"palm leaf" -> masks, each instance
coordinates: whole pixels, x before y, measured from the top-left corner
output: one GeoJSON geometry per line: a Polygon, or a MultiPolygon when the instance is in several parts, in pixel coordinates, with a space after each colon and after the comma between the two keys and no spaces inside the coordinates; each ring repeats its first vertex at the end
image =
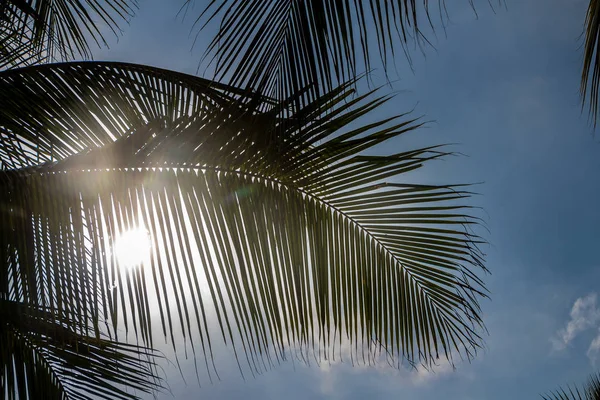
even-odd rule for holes
{"type": "Polygon", "coordinates": [[[119,31],[119,23],[132,17],[137,4],[135,0],[3,0],[0,4],[0,68],[22,67],[28,65],[37,64],[46,60],[66,60],[78,57],[91,58],[90,42],[106,45],[103,29],[110,30],[116,35],[119,31]]]}
{"type": "Polygon", "coordinates": [[[439,14],[442,25],[447,14],[444,2],[386,0],[368,1],[325,1],[249,0],[242,1],[222,0],[211,0],[195,23],[202,29],[214,20],[219,20],[218,32],[210,43],[205,55],[214,66],[216,79],[225,79],[233,85],[253,88],[270,97],[284,99],[307,88],[313,100],[321,93],[328,93],[341,82],[357,78],[357,74],[374,69],[378,61],[386,76],[394,64],[396,53],[404,53],[407,59],[411,60],[411,47],[428,44],[422,25],[433,31],[432,15],[439,14]]]}
{"type": "Polygon", "coordinates": [[[592,374],[583,388],[572,387],[568,386],[567,388],[561,388],[547,395],[541,396],[545,400],[596,400],[600,399],[600,374],[592,374]]]}
{"type": "Polygon", "coordinates": [[[0,23],[0,70],[7,69],[18,66],[23,66],[46,62],[48,58],[46,48],[40,47],[33,49],[31,43],[31,38],[33,34],[29,26],[25,26],[20,29],[4,19],[0,23]]]}
{"type": "Polygon", "coordinates": [[[2,328],[0,332],[0,389],[8,399],[128,399],[139,398],[129,390],[151,393],[160,387],[160,382],[156,374],[154,360],[157,355],[148,349],[87,335],[83,335],[70,328],[71,322],[65,323],[64,317],[52,310],[28,306],[22,303],[0,299],[0,315],[2,319],[2,328]]]}
{"type": "Polygon", "coordinates": [[[155,68],[106,62],[88,63],[84,62],[31,67],[2,72],[0,83],[0,103],[2,123],[0,129],[2,136],[0,161],[3,169],[17,169],[62,159],[112,143],[115,139],[130,133],[133,128],[140,127],[151,121],[158,120],[171,121],[187,114],[193,114],[232,102],[233,95],[244,93],[231,87],[209,81],[155,68]]]}
{"type": "Polygon", "coordinates": [[[598,37],[600,33],[600,3],[596,0],[590,0],[585,21],[585,34],[584,55],[583,68],[581,78],[580,91],[584,102],[589,102],[589,112],[595,128],[597,122],[600,81],[600,52],[597,51],[600,44],[598,37]]]}
{"type": "Polygon", "coordinates": [[[369,363],[380,355],[430,364],[439,358],[471,357],[479,345],[482,322],[477,301],[485,292],[478,274],[484,268],[477,244],[482,241],[468,228],[477,224],[464,200],[471,194],[462,186],[412,184],[403,176],[446,154],[440,147],[408,150],[385,156],[364,155],[365,151],[421,126],[419,120],[402,115],[362,126],[356,120],[391,98],[351,97],[351,82],[295,111],[284,104],[265,104],[263,100],[223,85],[160,70],[117,64],[78,63],[23,69],[0,74],[0,106],[0,128],[4,130],[2,164],[16,166],[2,173],[2,240],[7,274],[5,292],[61,311],[71,319],[86,315],[94,323],[86,328],[118,338],[120,328],[152,347],[156,335],[164,336],[176,348],[201,349],[210,375],[217,372],[212,361],[213,343],[220,338],[233,347],[241,367],[257,373],[294,354],[321,359],[349,356],[357,363],[369,363]],[[154,245],[147,267],[126,270],[111,253],[115,238],[123,231],[143,224],[154,245]],[[18,104],[34,95],[40,110],[18,104]],[[12,148],[30,146],[16,162],[12,148]],[[37,122],[21,132],[19,119],[37,122]],[[37,90],[36,85],[52,85],[55,91],[37,90]],[[99,79],[97,71],[105,71],[113,78],[99,79]],[[97,117],[96,131],[87,128],[97,117]],[[166,95],[184,92],[186,96],[166,95]]]}

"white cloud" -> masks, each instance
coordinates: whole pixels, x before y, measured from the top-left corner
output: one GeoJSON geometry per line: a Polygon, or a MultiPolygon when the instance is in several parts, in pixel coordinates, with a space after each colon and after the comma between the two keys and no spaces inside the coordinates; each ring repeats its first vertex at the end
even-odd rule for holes
{"type": "MultiPolygon", "coordinates": [[[[571,318],[566,327],[558,331],[556,337],[552,338],[553,346],[555,350],[564,350],[575,337],[580,333],[590,328],[597,326],[600,321],[600,309],[597,304],[597,293],[592,293],[584,297],[578,298],[575,302],[570,313],[571,318]]],[[[600,351],[600,335],[590,344],[590,350],[595,349],[600,351]]]]}
{"type": "Polygon", "coordinates": [[[329,398],[344,398],[347,390],[353,385],[348,382],[362,381],[361,387],[365,382],[378,388],[385,387],[390,390],[413,388],[418,388],[432,384],[439,380],[452,375],[456,378],[473,380],[473,375],[463,372],[459,372],[450,363],[440,361],[439,365],[432,366],[427,369],[420,366],[413,368],[409,367],[397,369],[383,362],[368,366],[364,365],[352,365],[345,363],[333,362],[329,364],[322,363],[318,369],[320,383],[319,390],[321,394],[329,398]]]}
{"type": "Polygon", "coordinates": [[[415,371],[411,373],[410,378],[411,383],[418,385],[422,385],[430,382],[443,376],[448,375],[456,371],[455,370],[454,366],[447,362],[442,362],[437,366],[431,369],[427,369],[420,367],[415,371]]]}

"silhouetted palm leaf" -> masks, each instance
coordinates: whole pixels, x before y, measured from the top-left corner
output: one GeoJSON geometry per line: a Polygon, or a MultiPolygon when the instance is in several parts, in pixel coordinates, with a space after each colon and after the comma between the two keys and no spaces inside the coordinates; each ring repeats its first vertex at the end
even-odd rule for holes
{"type": "Polygon", "coordinates": [[[38,64],[47,60],[66,60],[81,56],[85,58],[91,57],[89,42],[93,41],[97,44],[106,44],[103,30],[110,30],[117,35],[119,22],[124,21],[131,17],[137,4],[136,0],[1,0],[0,5],[0,69],[38,64]]]}
{"type": "Polygon", "coordinates": [[[582,388],[573,387],[562,388],[550,394],[541,396],[545,400],[600,400],[600,374],[593,374],[589,379],[585,386],[582,388]]]}
{"type": "Polygon", "coordinates": [[[281,99],[287,98],[307,88],[312,99],[331,90],[341,82],[353,79],[359,74],[372,69],[378,55],[385,74],[393,66],[396,53],[403,52],[410,61],[410,47],[428,42],[422,30],[423,24],[434,30],[431,15],[439,14],[442,24],[446,13],[445,1],[387,0],[365,1],[359,0],[347,1],[229,0],[212,0],[195,23],[202,27],[212,19],[221,18],[218,32],[210,44],[206,53],[214,64],[216,77],[225,79],[233,85],[251,87],[269,96],[281,99]]]}
{"type": "Polygon", "coordinates": [[[1,26],[0,43],[0,70],[6,69],[17,66],[24,66],[39,63],[44,63],[47,59],[47,52],[42,48],[35,50],[32,45],[31,40],[26,38],[31,38],[32,34],[29,27],[24,27],[22,31],[18,29],[13,25],[1,26]]]}
{"type": "Polygon", "coordinates": [[[38,66],[3,72],[0,81],[0,104],[2,120],[0,128],[3,138],[0,149],[0,160],[3,169],[17,169],[63,159],[111,143],[116,139],[130,133],[131,129],[141,127],[151,121],[161,119],[174,120],[184,115],[193,114],[231,103],[233,99],[229,93],[244,93],[227,86],[177,73],[143,66],[109,63],[98,63],[54,64],[48,67],[38,66]]]}
{"type": "Polygon", "coordinates": [[[134,394],[126,392],[125,388],[151,393],[160,387],[160,382],[155,372],[154,360],[156,356],[151,350],[80,333],[85,328],[73,329],[73,321],[66,321],[63,316],[51,310],[38,307],[28,306],[21,302],[0,299],[0,314],[2,325],[0,332],[0,391],[9,399],[126,399],[137,398],[134,394]]]}
{"type": "Polygon", "coordinates": [[[589,110],[594,126],[596,126],[598,115],[598,103],[600,94],[599,90],[600,86],[600,52],[598,51],[600,44],[599,38],[600,32],[600,3],[596,0],[590,0],[585,21],[585,34],[584,57],[583,67],[580,90],[584,102],[589,102],[589,110]]]}
{"type": "Polygon", "coordinates": [[[460,186],[418,185],[400,178],[446,153],[437,147],[409,150],[386,156],[362,155],[365,151],[422,125],[405,114],[360,127],[355,120],[391,98],[350,97],[349,82],[297,111],[231,87],[159,69],[115,63],[73,63],[0,72],[1,181],[3,271],[9,276],[6,290],[25,302],[55,309],[95,333],[118,338],[120,328],[152,347],[156,323],[174,348],[202,349],[210,375],[213,344],[219,335],[253,371],[260,371],[288,356],[288,348],[319,359],[336,357],[347,342],[354,362],[371,362],[377,354],[427,363],[457,354],[470,357],[480,343],[478,332],[482,325],[478,304],[484,286],[476,274],[483,266],[477,238],[467,227],[476,223],[463,201],[470,194],[460,186]],[[122,268],[110,251],[118,234],[141,224],[147,229],[154,246],[147,266],[133,269],[122,268]]]}

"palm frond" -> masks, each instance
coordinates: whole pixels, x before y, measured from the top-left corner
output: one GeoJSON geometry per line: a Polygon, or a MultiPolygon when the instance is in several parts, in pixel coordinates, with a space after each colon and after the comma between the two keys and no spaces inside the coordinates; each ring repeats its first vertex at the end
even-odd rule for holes
{"type": "Polygon", "coordinates": [[[0,160],[2,169],[17,169],[62,159],[106,145],[151,121],[172,121],[184,115],[192,115],[234,103],[244,92],[229,86],[156,68],[120,63],[101,62],[97,63],[82,62],[30,67],[1,72],[0,78],[0,134],[2,138],[0,149],[0,160]]]}
{"type": "Polygon", "coordinates": [[[121,399],[125,400],[138,398],[134,391],[150,393],[160,388],[160,381],[156,372],[155,359],[157,355],[152,351],[142,347],[116,342],[102,338],[79,333],[72,329],[72,321],[65,321],[63,316],[49,309],[29,306],[23,303],[0,299],[0,313],[2,324],[0,331],[0,391],[10,399],[121,399]]]}
{"type": "Polygon", "coordinates": [[[42,62],[46,60],[69,60],[80,56],[86,58],[91,58],[90,42],[106,45],[104,30],[110,30],[115,34],[119,34],[119,23],[132,17],[137,4],[136,0],[3,0],[0,4],[0,68],[8,68],[21,67],[42,62]]]}
{"type": "Polygon", "coordinates": [[[311,99],[330,91],[340,83],[356,78],[358,74],[370,71],[377,65],[381,66],[386,75],[395,65],[396,53],[403,53],[410,62],[411,56],[411,47],[429,43],[423,31],[424,26],[434,32],[432,16],[438,14],[442,25],[447,16],[444,2],[386,0],[368,1],[319,1],[255,0],[236,1],[228,0],[213,0],[207,5],[195,24],[201,29],[214,20],[220,20],[217,33],[210,43],[205,55],[214,66],[216,79],[224,79],[236,86],[252,88],[267,96],[282,99],[288,98],[293,94],[307,89],[311,99]]]}
{"type": "Polygon", "coordinates": [[[0,70],[8,69],[20,66],[25,66],[42,63],[48,61],[48,54],[45,48],[40,47],[32,49],[31,40],[26,38],[31,38],[33,34],[30,27],[26,26],[21,29],[13,25],[3,26],[4,22],[0,22],[0,70]]]}
{"type": "Polygon", "coordinates": [[[547,395],[541,395],[544,400],[600,400],[600,374],[592,374],[583,388],[580,388],[568,386],[567,388],[561,388],[547,395]]]}
{"type": "MultiPolygon", "coordinates": [[[[6,266],[3,293],[61,311],[71,319],[84,314],[97,324],[88,328],[117,338],[119,327],[151,347],[158,333],[178,348],[201,349],[210,375],[217,370],[212,363],[213,343],[221,337],[251,371],[261,371],[299,351],[308,358],[328,359],[342,356],[347,345],[353,362],[372,363],[377,354],[427,364],[459,355],[470,358],[480,345],[482,323],[478,301],[486,293],[478,273],[484,269],[479,238],[468,227],[478,224],[465,200],[471,194],[462,186],[413,184],[405,176],[447,153],[440,146],[402,151],[386,156],[362,155],[365,151],[419,127],[421,122],[404,114],[361,127],[357,119],[392,98],[351,97],[346,85],[308,104],[297,112],[280,105],[269,107],[241,94],[226,97],[204,80],[145,68],[149,82],[171,82],[173,91],[194,85],[187,97],[203,99],[202,107],[181,106],[172,113],[166,83],[156,95],[149,84],[130,84],[122,77],[119,85],[101,93],[87,92],[96,108],[80,108],[89,98],[73,93],[73,87],[93,87],[105,65],[88,63],[11,71],[0,95],[0,104],[30,97],[21,94],[41,83],[56,87],[53,93],[38,91],[45,112],[39,112],[55,129],[40,123],[24,133],[44,144],[63,137],[83,143],[98,132],[78,127],[92,109],[103,126],[121,126],[111,121],[130,118],[96,149],[93,142],[82,149],[64,145],[61,157],[47,158],[45,164],[32,166],[33,157],[22,157],[28,167],[2,172],[2,251],[6,266]],[[118,234],[141,224],[148,232],[154,245],[146,267],[124,269],[111,250],[118,234]],[[27,85],[12,84],[17,74],[27,85]],[[153,323],[159,323],[163,332],[153,331],[153,323]],[[109,321],[105,327],[98,326],[103,316],[109,321]]],[[[13,119],[21,117],[16,111],[1,111],[0,128],[13,134],[5,142],[24,142],[13,119]]],[[[121,77],[136,67],[110,64],[111,74],[121,77]]]]}
{"type": "Polygon", "coordinates": [[[597,123],[598,113],[598,103],[600,94],[599,90],[600,86],[600,52],[598,51],[600,44],[599,38],[600,32],[600,3],[596,0],[590,0],[585,21],[585,38],[583,68],[581,78],[580,91],[584,103],[589,102],[589,113],[595,127],[597,123]]]}

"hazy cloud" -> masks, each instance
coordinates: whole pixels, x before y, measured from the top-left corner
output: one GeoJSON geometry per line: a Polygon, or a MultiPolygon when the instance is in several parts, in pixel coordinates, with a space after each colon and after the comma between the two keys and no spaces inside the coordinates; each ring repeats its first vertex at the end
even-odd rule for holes
{"type": "Polygon", "coordinates": [[[446,362],[442,362],[437,366],[431,369],[426,369],[421,367],[411,373],[410,378],[411,383],[418,385],[426,384],[434,380],[453,373],[455,372],[455,368],[450,363],[446,362]]]}
{"type": "Polygon", "coordinates": [[[588,357],[593,365],[595,366],[598,358],[598,356],[600,353],[600,330],[599,330],[597,335],[591,343],[588,349],[587,354],[588,357]]]}
{"type": "MultiPolygon", "coordinates": [[[[597,293],[592,293],[584,297],[578,298],[575,302],[570,313],[571,318],[566,327],[558,331],[556,337],[552,338],[553,346],[555,350],[564,350],[576,336],[583,331],[596,326],[600,321],[600,310],[597,304],[597,293]]],[[[600,350],[600,334],[592,343],[588,351],[588,355],[595,350],[600,350]]]]}

